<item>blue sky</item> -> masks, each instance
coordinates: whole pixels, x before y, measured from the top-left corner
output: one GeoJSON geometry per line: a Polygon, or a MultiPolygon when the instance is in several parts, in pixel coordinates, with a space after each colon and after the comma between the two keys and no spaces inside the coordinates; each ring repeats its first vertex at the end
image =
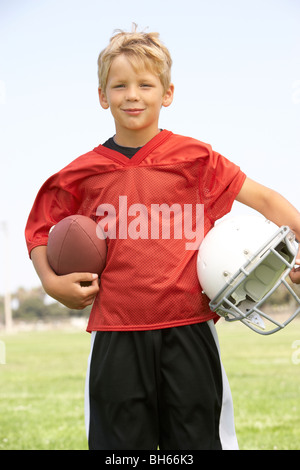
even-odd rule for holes
{"type": "MultiPolygon", "coordinates": [[[[113,122],[108,112],[99,108],[97,92],[97,58],[116,28],[130,30],[133,21],[141,28],[159,32],[170,51],[174,62],[172,77],[175,87],[175,100],[171,107],[162,110],[160,126],[181,134],[189,135],[212,145],[214,149],[236,163],[252,178],[277,190],[299,208],[300,144],[300,2],[296,0],[189,0],[151,0],[151,2],[111,0],[0,0],[0,155],[1,159],[0,222],[6,221],[9,232],[9,247],[5,246],[3,232],[0,232],[0,295],[4,290],[4,281],[7,276],[12,290],[20,286],[27,288],[38,285],[39,281],[28,258],[24,238],[24,229],[27,217],[38,189],[47,178],[75,158],[101,143],[114,133],[113,122]],[[9,249],[10,273],[4,274],[4,254],[9,249]]],[[[236,203],[232,212],[248,212],[236,203]]]]}

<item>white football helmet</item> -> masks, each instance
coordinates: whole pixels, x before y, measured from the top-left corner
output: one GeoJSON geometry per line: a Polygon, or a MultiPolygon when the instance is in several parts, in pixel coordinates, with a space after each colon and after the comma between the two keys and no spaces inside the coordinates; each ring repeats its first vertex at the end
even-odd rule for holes
{"type": "Polygon", "coordinates": [[[199,281],[204,292],[210,300],[210,308],[228,321],[240,321],[258,333],[266,335],[273,333],[283,328],[295,318],[300,312],[300,299],[286,279],[294,265],[298,249],[294,234],[287,226],[279,227],[260,216],[245,215],[228,218],[215,225],[208,233],[200,245],[197,262],[197,269],[199,281]],[[266,307],[266,302],[281,284],[292,297],[294,313],[289,312],[287,319],[282,320],[280,315],[272,314],[272,318],[266,311],[270,310],[270,305],[266,307]]]}

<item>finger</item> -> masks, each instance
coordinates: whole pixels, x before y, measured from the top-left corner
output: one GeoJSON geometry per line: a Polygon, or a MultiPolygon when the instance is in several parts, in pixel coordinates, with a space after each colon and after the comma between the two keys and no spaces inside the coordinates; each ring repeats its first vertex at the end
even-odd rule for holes
{"type": "Polygon", "coordinates": [[[94,296],[98,293],[99,289],[99,286],[98,279],[91,282],[87,282],[81,283],[81,286],[85,288],[85,294],[87,295],[94,296]],[[85,285],[82,285],[83,284],[85,285]]]}
{"type": "Polygon", "coordinates": [[[294,284],[295,283],[300,284],[300,267],[296,268],[293,268],[290,273],[290,278],[294,284]]]}
{"type": "Polygon", "coordinates": [[[95,296],[94,296],[86,298],[80,300],[82,301],[77,301],[77,302],[73,304],[72,309],[81,310],[93,304],[94,300],[95,300],[95,296]]]}
{"type": "Polygon", "coordinates": [[[72,273],[71,276],[72,276],[73,282],[77,283],[82,287],[87,287],[94,286],[98,285],[98,281],[99,279],[98,274],[94,273],[89,273],[83,272],[85,273],[72,273]]]}
{"type": "Polygon", "coordinates": [[[85,308],[93,304],[94,300],[94,299],[87,301],[82,304],[83,305],[82,308],[85,308]]]}
{"type": "Polygon", "coordinates": [[[77,273],[72,273],[71,275],[73,278],[74,282],[92,282],[98,279],[98,274],[94,273],[84,272],[79,273],[75,272],[77,273]]]}
{"type": "Polygon", "coordinates": [[[95,282],[91,285],[84,285],[83,287],[81,282],[80,285],[80,290],[81,288],[80,295],[81,297],[83,302],[89,302],[89,304],[93,303],[97,295],[99,290],[99,286],[97,281],[93,281],[95,282]]]}

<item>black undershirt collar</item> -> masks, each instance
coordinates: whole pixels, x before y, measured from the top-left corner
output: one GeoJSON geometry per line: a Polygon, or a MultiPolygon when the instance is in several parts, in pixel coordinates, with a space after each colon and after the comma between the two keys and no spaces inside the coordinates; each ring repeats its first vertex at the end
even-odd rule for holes
{"type": "Polygon", "coordinates": [[[111,138],[107,140],[103,145],[102,143],[103,146],[112,150],[114,150],[122,154],[128,158],[130,159],[143,147],[136,147],[138,148],[119,146],[121,145],[116,144],[112,136],[111,138]]]}

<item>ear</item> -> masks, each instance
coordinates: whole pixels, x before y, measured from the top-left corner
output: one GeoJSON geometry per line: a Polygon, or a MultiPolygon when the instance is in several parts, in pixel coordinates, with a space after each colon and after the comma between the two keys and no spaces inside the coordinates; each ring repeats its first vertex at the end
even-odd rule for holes
{"type": "Polygon", "coordinates": [[[100,104],[103,109],[107,109],[109,108],[109,104],[107,100],[106,95],[102,89],[100,88],[98,88],[98,91],[100,104]]]}
{"type": "Polygon", "coordinates": [[[162,106],[166,107],[170,106],[173,100],[174,94],[174,85],[171,83],[169,87],[163,97],[163,99],[162,106]]]}

